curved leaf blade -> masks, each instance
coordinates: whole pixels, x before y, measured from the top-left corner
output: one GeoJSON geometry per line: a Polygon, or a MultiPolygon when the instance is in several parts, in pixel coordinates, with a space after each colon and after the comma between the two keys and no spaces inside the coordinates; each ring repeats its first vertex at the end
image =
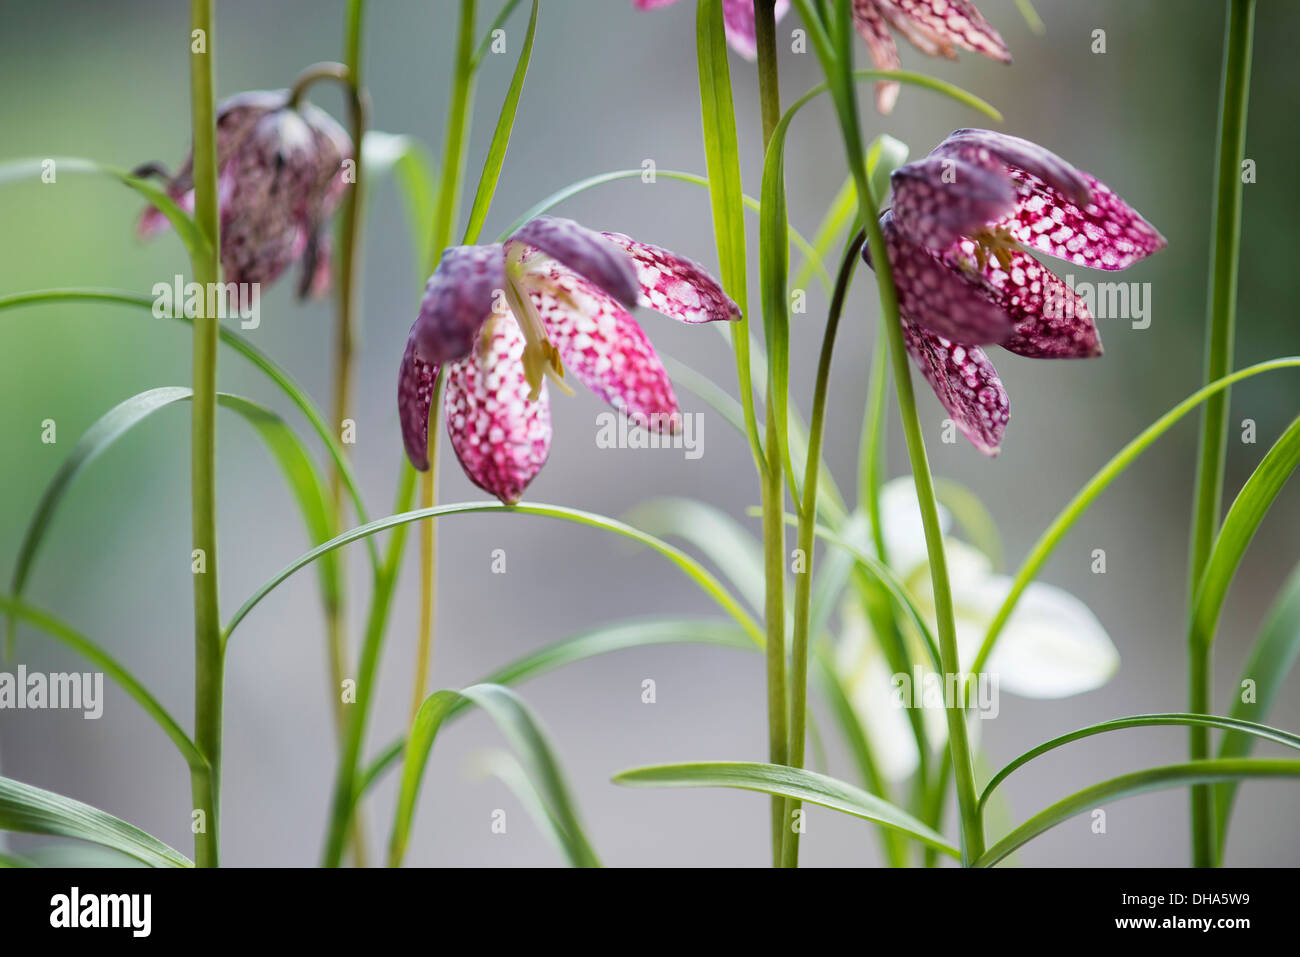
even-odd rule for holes
{"type": "Polygon", "coordinates": [[[564,841],[566,854],[586,868],[600,865],[582,829],[556,756],[535,714],[512,690],[499,685],[479,684],[456,691],[444,689],[429,696],[419,710],[409,740],[389,848],[389,866],[400,866],[407,847],[416,804],[424,773],[438,731],[453,709],[463,700],[470,701],[488,713],[518,754],[548,813],[554,816],[558,834],[564,841]]]}
{"type": "Polygon", "coordinates": [[[636,787],[722,787],[756,791],[803,801],[856,816],[904,833],[954,858],[960,858],[960,853],[939,834],[904,811],[878,797],[844,782],[815,772],[779,765],[743,762],[701,762],[643,767],[621,772],[613,777],[614,783],[636,787]]]}
{"type": "Polygon", "coordinates": [[[120,851],[153,867],[191,867],[191,862],[174,849],[138,828],[112,815],[79,801],[4,777],[0,777],[0,829],[18,832],[69,837],[90,842],[120,851]]]}

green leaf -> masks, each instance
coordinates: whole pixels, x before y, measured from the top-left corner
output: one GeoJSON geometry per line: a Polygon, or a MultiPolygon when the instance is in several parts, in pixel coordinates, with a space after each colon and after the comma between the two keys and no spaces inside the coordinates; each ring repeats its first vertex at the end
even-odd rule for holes
{"type": "MultiPolygon", "coordinates": [[[[131,429],[162,408],[191,399],[191,389],[180,387],[162,387],[132,396],[106,413],[81,436],[47,487],[27,528],[15,562],[10,589],[15,599],[22,596],[34,560],[66,491],[76,477],[92,462],[131,429]]],[[[293,430],[275,413],[245,398],[219,392],[217,399],[220,404],[237,412],[255,428],[277,460],[303,515],[311,542],[328,541],[333,530],[325,487],[313,462],[293,430]]],[[[322,595],[327,607],[336,607],[339,600],[337,556],[331,556],[320,568],[322,595]]],[[[11,617],[9,631],[10,643],[13,637],[13,621],[11,617]]]]}
{"type": "Polygon", "coordinates": [[[0,183],[43,178],[48,164],[53,164],[52,170],[57,183],[57,176],[66,173],[104,175],[115,179],[135,191],[161,212],[177,232],[193,262],[202,261],[208,256],[208,243],[192,217],[178,206],[167,194],[147,180],[133,176],[126,172],[88,159],[75,157],[53,157],[16,160],[0,164],[0,183]]]}
{"type": "Polygon", "coordinates": [[[778,765],[741,762],[701,762],[643,767],[622,772],[613,777],[614,783],[637,787],[724,787],[755,791],[792,798],[850,814],[902,832],[955,858],[961,854],[939,834],[894,805],[847,783],[815,772],[778,765]]]}
{"type": "Polygon", "coordinates": [[[462,699],[470,701],[488,713],[518,754],[547,811],[555,820],[558,837],[564,842],[566,854],[577,866],[596,867],[599,863],[583,831],[556,756],[535,714],[513,691],[501,685],[479,684],[458,691],[446,690],[436,692],[427,698],[417,714],[406,751],[405,762],[389,849],[389,866],[400,866],[405,854],[420,787],[434,741],[440,727],[451,711],[462,699]]]}
{"type": "Polygon", "coordinates": [[[993,846],[971,866],[980,867],[993,866],[1036,837],[1073,816],[1091,810],[1101,804],[1156,790],[1242,779],[1288,777],[1300,776],[1300,760],[1252,759],[1214,759],[1152,768],[1110,779],[1081,790],[1065,798],[1029,819],[993,846]]]}
{"type": "Polygon", "coordinates": [[[63,836],[87,841],[117,850],[154,867],[191,867],[191,862],[177,851],[142,830],[96,808],[70,798],[7,778],[0,777],[0,829],[25,833],[63,836]]]}
{"type": "Polygon", "coordinates": [[[998,785],[1017,769],[1035,758],[1064,745],[1095,735],[1132,728],[1160,726],[1196,726],[1228,729],[1243,735],[1266,740],[1295,749],[1300,750],[1300,735],[1237,719],[1187,713],[1156,713],[1111,720],[1085,727],[1045,742],[1019,756],[995,774],[980,796],[980,807],[984,805],[998,785]]]}
{"type": "Polygon", "coordinates": [[[623,517],[626,521],[652,535],[666,539],[678,538],[688,542],[708,557],[756,612],[764,607],[765,581],[761,545],[747,529],[719,508],[693,499],[673,497],[654,499],[637,506],[623,517]]]}
{"type": "Polygon", "coordinates": [[[1007,596],[990,625],[978,654],[971,668],[972,674],[982,671],[1002,631],[1024,591],[1071,528],[1108,486],[1126,470],[1140,455],[1177,422],[1211,396],[1238,382],[1267,372],[1300,367],[1300,357],[1293,356],[1266,361],[1237,371],[1203,387],[1178,404],[1127,444],[1082,487],[1042,534],[1017,572],[1007,596]]]}
{"type": "Polygon", "coordinates": [[[571,841],[555,814],[551,812],[540,792],[529,777],[521,762],[507,751],[493,750],[478,756],[475,764],[485,772],[498,778],[506,784],[523,806],[540,831],[547,834],[572,867],[584,867],[584,861],[580,855],[578,846],[571,841]]]}
{"type": "Polygon", "coordinates": [[[434,214],[434,184],[436,177],[434,161],[426,148],[413,137],[369,130],[363,136],[362,158],[366,176],[378,178],[390,173],[394,174],[405,208],[417,275],[423,283],[431,256],[429,226],[434,214]]]}
{"type": "MultiPolygon", "coordinates": [[[[339,471],[359,519],[363,523],[370,521],[348,458],[344,454],[338,440],[309,395],[281,365],[233,330],[221,326],[219,333],[221,340],[267,376],[303,414],[329,453],[333,463],[339,471]]],[[[134,306],[152,310],[153,299],[143,295],[111,289],[71,288],[35,291],[0,297],[0,310],[28,305],[49,304],[66,301],[99,302],[134,306]]],[[[366,542],[373,567],[378,571],[379,559],[373,542],[366,542]]],[[[190,325],[192,318],[178,315],[171,318],[190,325]]]]}
{"type": "Polygon", "coordinates": [[[207,763],[193,742],[179,724],[130,671],[92,641],[53,615],[13,597],[0,594],[0,607],[9,617],[11,625],[16,619],[24,621],[66,645],[101,669],[150,715],[166,735],[173,741],[181,755],[190,766],[202,766],[207,763]]]}
{"type": "Polygon", "coordinates": [[[521,503],[508,507],[498,502],[466,502],[448,504],[391,515],[347,531],[302,555],[253,593],[235,613],[224,630],[228,636],[257,604],[281,583],[298,571],[329,552],[382,531],[418,521],[438,518],[446,515],[494,512],[548,517],[606,530],[648,546],[667,558],[687,575],[746,631],[761,648],[764,632],[725,587],[697,561],[679,549],[626,523],[605,516],[566,507],[533,503],[521,503]]]}
{"type": "MultiPolygon", "coordinates": [[[[476,684],[515,685],[576,662],[608,653],[639,647],[684,643],[710,644],[753,651],[756,647],[749,634],[737,626],[714,621],[691,619],[654,619],[645,621],[625,622],[600,627],[546,646],[496,670],[478,680],[476,684]]],[[[405,741],[400,738],[384,749],[362,774],[357,790],[358,796],[363,793],[401,756],[405,741]]],[[[461,714],[466,702],[453,706],[447,718],[452,721],[461,714]]]]}
{"type": "MultiPolygon", "coordinates": [[[[1231,716],[1235,719],[1258,722],[1266,718],[1271,706],[1300,654],[1300,566],[1296,567],[1288,580],[1255,641],[1243,670],[1239,690],[1247,680],[1253,682],[1254,697],[1250,702],[1243,701],[1241,693],[1235,694],[1231,716]]],[[[1220,858],[1223,852],[1237,790],[1236,781],[1216,785],[1214,805],[1220,858]]],[[[1218,755],[1223,759],[1248,757],[1258,738],[1248,733],[1230,732],[1223,736],[1218,755]]]]}
{"type": "Polygon", "coordinates": [[[1202,575],[1193,612],[1189,641],[1195,646],[1209,646],[1213,641],[1226,593],[1245,553],[1263,518],[1300,462],[1300,417],[1297,417],[1268,452],[1242,488],[1226,515],[1202,575]]]}
{"type": "Polygon", "coordinates": [[[485,161],[465,232],[464,243],[470,245],[477,242],[489,210],[504,161],[510,138],[531,55],[538,17],[538,0],[533,0],[531,15],[524,42],[498,121],[485,161]]]}

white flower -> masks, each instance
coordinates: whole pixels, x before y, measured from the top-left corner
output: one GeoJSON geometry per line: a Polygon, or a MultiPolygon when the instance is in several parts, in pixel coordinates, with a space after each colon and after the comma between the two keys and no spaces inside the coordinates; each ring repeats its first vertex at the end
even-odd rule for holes
{"type": "MultiPolygon", "coordinates": [[[[1082,601],[1059,588],[1035,582],[1027,587],[1006,624],[985,669],[998,690],[1032,698],[1062,698],[1099,688],[1116,673],[1120,656],[1100,622],[1082,601]]],[[[921,686],[913,693],[914,676],[896,677],[860,606],[853,600],[845,602],[835,665],[884,777],[896,781],[914,773],[919,758],[907,711],[899,705],[900,691],[921,701],[921,686]]],[[[971,668],[988,628],[1011,588],[1011,578],[995,574],[988,559],[978,550],[949,536],[950,517],[941,510],[954,608],[959,659],[963,670],[971,668]]],[[[911,478],[892,481],[881,490],[882,529],[890,564],[932,632],[937,629],[933,593],[921,519],[911,478]]],[[[927,737],[935,748],[946,742],[946,723],[941,703],[922,702],[927,737]]],[[[924,663],[923,685],[937,681],[916,629],[909,624],[903,628],[915,661],[924,663]]],[[[980,722],[971,717],[972,734],[980,722]]]]}

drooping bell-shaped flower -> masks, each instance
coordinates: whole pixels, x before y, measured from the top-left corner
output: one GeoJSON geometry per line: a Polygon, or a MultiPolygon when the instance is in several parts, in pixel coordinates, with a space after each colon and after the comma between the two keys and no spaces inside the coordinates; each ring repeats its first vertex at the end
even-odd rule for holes
{"type": "MultiPolygon", "coordinates": [[[[1004,63],[1011,63],[1011,54],[999,34],[982,16],[970,0],[853,0],[853,19],[855,27],[865,42],[875,67],[881,70],[897,70],[900,66],[898,51],[889,29],[891,25],[922,53],[955,59],[957,47],[979,53],[1004,63]]],[[[876,84],[876,102],[878,111],[888,115],[895,105],[900,89],[898,82],[883,81],[876,84]]]]}
{"type": "Polygon", "coordinates": [[[428,423],[434,383],[439,368],[446,366],[444,409],[450,442],[469,479],[507,504],[516,502],[547,460],[551,436],[547,378],[566,391],[565,370],[636,423],[657,431],[674,431],[681,425],[677,402],[661,360],[629,310],[640,304],[688,324],[739,319],[739,308],[702,267],[669,251],[614,233],[597,233],[567,219],[543,216],[528,222],[502,244],[448,248],[426,287],[419,314],[410,332],[399,372],[398,401],[404,446],[416,469],[428,469],[428,423]]]}
{"type": "Polygon", "coordinates": [[[1086,267],[1121,270],[1166,246],[1164,236],[1104,184],[1033,142],[986,130],[958,130],[922,160],[902,166],[892,174],[892,206],[881,219],[909,352],[961,431],[985,454],[996,455],[1008,418],[1007,395],[982,346],[995,345],[1029,358],[1090,358],[1101,354],[1100,338],[1084,298],[1027,252],[1032,250],[1086,267]]]}
{"type": "MultiPolygon", "coordinates": [[[[985,694],[994,690],[1034,699],[1059,699],[1091,691],[1107,683],[1119,668],[1120,656],[1099,619],[1081,600],[1056,586],[1033,581],[1024,591],[985,667],[985,694]]],[[[882,776],[897,781],[913,773],[920,761],[906,706],[920,705],[929,743],[938,750],[947,742],[947,731],[942,697],[930,692],[943,689],[918,634],[905,622],[905,633],[914,661],[923,663],[919,674],[896,675],[857,603],[845,604],[833,663],[870,745],[882,776]]],[[[986,555],[950,535],[951,518],[944,509],[939,510],[948,560],[959,658],[962,670],[972,667],[988,628],[1011,589],[1011,579],[995,573],[986,555]]],[[[931,631],[938,627],[922,521],[911,478],[892,480],[881,489],[881,516],[890,564],[931,631]]],[[[977,692],[970,701],[976,713],[993,718],[1002,704],[996,695],[981,700],[977,692]]],[[[974,734],[982,721],[972,718],[970,726],[974,734]]]]}
{"type": "MultiPolygon", "coordinates": [[[[747,59],[754,60],[757,50],[757,41],[753,0],[722,0],[723,17],[728,42],[735,51],[747,59]]],[[[635,7],[639,10],[650,10],[676,3],[678,0],[634,0],[635,7]]],[[[789,9],[789,0],[777,0],[775,11],[776,19],[780,20],[789,9]]]]}
{"type": "MultiPolygon", "coordinates": [[[[217,163],[222,269],[227,282],[271,284],[293,263],[302,261],[299,295],[322,294],[329,285],[329,249],[326,225],[346,186],[345,161],[352,158],[353,146],[345,131],[326,113],[308,103],[290,107],[288,91],[252,91],[227,99],[217,109],[217,163]]],[[[192,155],[165,187],[177,204],[190,211],[194,208],[192,155]]],[[[165,229],[168,221],[152,207],[143,214],[138,229],[143,237],[165,229]]]]}

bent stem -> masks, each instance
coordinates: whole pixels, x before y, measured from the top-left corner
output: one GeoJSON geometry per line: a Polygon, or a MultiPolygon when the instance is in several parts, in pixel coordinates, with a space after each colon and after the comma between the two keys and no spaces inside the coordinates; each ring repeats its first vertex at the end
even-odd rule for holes
{"type": "MultiPolygon", "coordinates": [[[[773,384],[777,377],[769,369],[766,408],[765,460],[761,469],[765,582],[766,667],[769,741],[769,759],[772,764],[783,765],[789,761],[785,625],[784,478],[779,450],[786,446],[781,437],[787,423],[779,421],[773,384]]],[[[758,73],[765,152],[781,116],[778,68],[775,35],[775,0],[757,0],[754,6],[756,27],[758,73]]],[[[784,863],[783,845],[789,836],[794,802],[778,795],[771,798],[772,830],[772,856],[774,867],[784,863]]]]}
{"type": "MultiPolygon", "coordinates": [[[[216,867],[219,862],[219,825],[223,668],[217,573],[215,475],[215,423],[217,357],[219,337],[219,319],[207,314],[205,300],[194,320],[191,458],[191,496],[194,586],[195,670],[195,744],[207,765],[191,765],[195,838],[195,863],[202,867],[216,867]]],[[[207,245],[202,256],[195,256],[192,265],[195,282],[208,289],[220,280],[215,128],[212,0],[191,0],[191,34],[204,40],[191,45],[190,66],[195,222],[207,245]]]]}
{"type": "MultiPolygon", "coordinates": [[[[802,503],[799,507],[796,554],[803,560],[795,578],[794,623],[792,638],[790,760],[791,767],[802,768],[804,763],[807,710],[807,689],[813,567],[820,465],[831,364],[837,331],[858,255],[865,240],[865,233],[859,229],[847,243],[841,263],[828,315],[815,382],[813,406],[809,426],[807,460],[804,473],[802,503]]],[[[798,867],[800,830],[792,827],[783,842],[782,867],[798,867]]],[[[787,820],[800,809],[802,802],[791,800],[787,820]]]]}
{"type": "MultiPolygon", "coordinates": [[[[1219,116],[1219,147],[1216,162],[1216,197],[1213,217],[1205,378],[1207,384],[1223,378],[1232,368],[1240,244],[1243,183],[1240,169],[1244,158],[1255,0],[1229,0],[1219,116]]],[[[1219,525],[1226,454],[1229,394],[1226,390],[1209,398],[1202,414],[1189,572],[1189,602],[1193,604],[1219,525]]],[[[1199,784],[1190,788],[1192,865],[1199,867],[1215,866],[1217,855],[1212,785],[1199,784]]],[[[1207,714],[1212,712],[1212,642],[1190,641],[1188,649],[1189,712],[1207,714]]],[[[1209,729],[1201,725],[1189,728],[1189,756],[1194,760],[1209,758],[1209,729]]]]}

